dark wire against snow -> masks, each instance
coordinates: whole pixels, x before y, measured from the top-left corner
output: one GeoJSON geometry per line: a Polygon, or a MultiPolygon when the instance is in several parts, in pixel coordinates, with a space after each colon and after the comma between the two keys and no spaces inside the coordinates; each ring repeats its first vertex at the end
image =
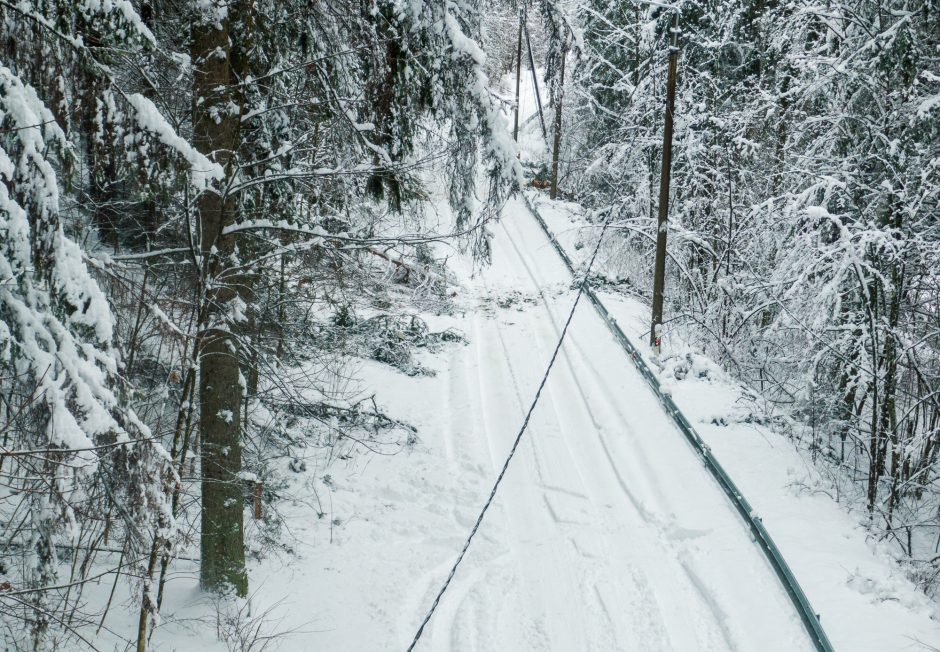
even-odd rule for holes
{"type": "Polygon", "coordinates": [[[415,648],[453,578],[483,520],[486,513],[494,499],[503,478],[526,430],[564,341],[577,308],[587,286],[590,273],[608,227],[612,212],[606,217],[581,281],[574,301],[544,374],[523,422],[486,502],[483,506],[468,536],[462,549],[409,646],[406,652],[412,652],[415,648]]]}

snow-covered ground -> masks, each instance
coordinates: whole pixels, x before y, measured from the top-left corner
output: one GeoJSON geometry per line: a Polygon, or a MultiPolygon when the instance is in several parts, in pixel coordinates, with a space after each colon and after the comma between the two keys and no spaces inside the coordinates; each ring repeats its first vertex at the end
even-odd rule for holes
{"type": "MultiPolygon", "coordinates": [[[[740,521],[596,315],[584,303],[576,316],[566,345],[491,513],[428,629],[420,650],[795,650],[809,649],[796,615],[740,521]]],[[[313,469],[291,491],[298,499],[287,514],[299,558],[266,562],[252,570],[256,612],[274,603],[280,629],[297,631],[283,640],[282,650],[404,650],[453,560],[511,444],[540,379],[573,297],[570,277],[523,205],[516,199],[496,231],[492,266],[465,282],[464,316],[441,318],[435,327],[457,325],[468,335],[468,345],[454,345],[443,359],[425,361],[439,368],[436,378],[409,378],[376,363],[365,363],[361,373],[392,415],[418,426],[420,442],[416,450],[389,457],[366,455],[335,463],[326,480],[313,469]],[[324,501],[330,505],[329,528],[316,515],[324,501]]],[[[186,600],[168,602],[185,612],[186,600]]]]}
{"type": "MultiPolygon", "coordinates": [[[[585,304],[575,317],[564,351],[550,378],[523,445],[498,496],[499,514],[483,526],[496,549],[489,556],[471,553],[430,629],[427,649],[596,650],[807,649],[797,617],[729,505],[591,308],[585,304]]],[[[481,274],[481,301],[516,302],[492,315],[475,313],[469,326],[470,346],[451,368],[452,389],[458,389],[462,400],[449,402],[450,426],[442,428],[448,464],[481,466],[487,471],[475,503],[481,504],[488,479],[496,474],[539,382],[573,297],[570,277],[521,202],[513,202],[495,237],[493,265],[481,274]]],[[[443,575],[442,569],[421,580],[430,583],[418,604],[426,607],[443,575]]],[[[451,550],[441,561],[446,565],[455,554],[451,550]]]]}
{"type": "MultiPolygon", "coordinates": [[[[424,650],[809,650],[799,619],[737,515],[591,308],[582,303],[526,436],[482,528],[417,649],[424,650]]],[[[455,262],[462,277],[456,315],[424,315],[433,329],[457,327],[469,338],[421,361],[438,375],[410,377],[377,362],[361,362],[362,395],[374,393],[383,409],[418,428],[419,443],[395,455],[359,454],[320,469],[312,457],[305,472],[292,475],[282,506],[294,552],[251,564],[252,606],[239,618],[264,620],[263,632],[278,633],[279,650],[404,650],[455,558],[522,421],[574,297],[569,275],[521,201],[514,199],[495,231],[493,265],[472,276],[468,262],[455,262]]],[[[836,503],[797,487],[813,484],[813,472],[786,440],[755,425],[737,422],[739,389],[704,359],[694,358],[694,371],[672,385],[674,396],[759,510],[821,616],[837,650],[913,650],[940,645],[932,605],[910,585],[836,503]]],[[[196,590],[194,572],[182,561],[170,584],[164,621],[152,640],[157,650],[227,649],[215,639],[214,610],[196,590]]],[[[640,341],[646,308],[619,295],[604,295],[605,302],[640,341]]],[[[563,204],[544,213],[569,244],[579,236],[563,204]]]]}
{"type": "MultiPolygon", "coordinates": [[[[762,424],[747,395],[752,395],[706,358],[688,348],[683,342],[666,338],[662,355],[665,365],[660,380],[760,514],[764,524],[774,538],[811,601],[837,650],[903,650],[940,648],[940,629],[937,622],[940,609],[902,575],[887,548],[869,540],[858,521],[827,492],[829,484],[794,445],[762,424]]],[[[553,202],[533,192],[534,205],[573,258],[578,261],[586,252],[574,244],[596,238],[598,228],[587,224],[576,204],[553,202]]],[[[649,307],[623,293],[598,291],[609,312],[641,351],[647,350],[649,307]]]]}
{"type": "MultiPolygon", "coordinates": [[[[481,529],[417,649],[438,651],[723,650],[791,651],[811,649],[798,617],[740,519],[586,301],[580,307],[528,431],[481,529]]],[[[360,361],[361,397],[374,394],[383,411],[418,428],[418,443],[393,455],[358,453],[322,466],[318,452],[311,452],[305,472],[289,473],[280,508],[293,551],[250,563],[251,603],[231,620],[276,637],[278,650],[368,651],[405,650],[459,551],[521,424],[574,298],[570,277],[521,200],[515,199],[494,229],[492,266],[477,271],[464,257],[452,257],[452,270],[459,279],[453,314],[422,316],[433,330],[457,328],[469,339],[418,360],[438,375],[411,377],[375,361],[360,361]]],[[[918,593],[842,507],[812,489],[820,484],[812,468],[783,437],[745,420],[741,389],[705,358],[691,356],[683,380],[677,380],[678,356],[665,365],[675,398],[760,513],[818,612],[837,651],[880,652],[940,648],[935,605],[918,593]]],[[[196,565],[180,561],[170,581],[162,623],[151,640],[156,650],[226,650],[216,638],[216,610],[196,588],[196,565]]],[[[574,205],[538,199],[541,210],[574,257],[587,254],[595,231],[585,230],[574,205]]],[[[647,308],[620,294],[604,293],[603,300],[629,334],[642,344],[647,308]]],[[[115,615],[109,624],[121,631],[133,626],[134,614],[115,615]]],[[[540,139],[534,120],[522,133],[530,144],[540,139]]],[[[680,342],[667,342],[667,355],[685,351],[680,342]]]]}

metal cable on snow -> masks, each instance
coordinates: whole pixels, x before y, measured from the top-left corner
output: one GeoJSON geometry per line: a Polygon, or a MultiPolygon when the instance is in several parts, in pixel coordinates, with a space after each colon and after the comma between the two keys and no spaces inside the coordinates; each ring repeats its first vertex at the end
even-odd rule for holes
{"type": "MultiPolygon", "coordinates": [[[[407,650],[407,652],[413,651],[451,582],[471,543],[480,526],[485,515],[495,497],[500,484],[519,445],[538,402],[563,343],[581,298],[587,288],[589,276],[610,221],[609,214],[604,222],[582,280],[578,287],[577,293],[558,340],[534,397],[507,457],[495,481],[488,498],[480,512],[467,538],[463,547],[407,650]]],[[[576,275],[570,261],[563,253],[562,255],[569,269],[576,275]]]]}
{"type": "MultiPolygon", "coordinates": [[[[587,276],[581,287],[614,337],[628,354],[637,369],[644,378],[670,418],[702,458],[706,468],[718,483],[749,527],[756,543],[761,549],[791,600],[817,652],[833,652],[833,648],[821,624],[819,616],[813,608],[779,549],[764,526],[762,520],[712,453],[710,449],[669,395],[661,390],[659,380],[638,351],[591,288],[585,285],[587,276]]],[[[528,197],[523,192],[523,197],[527,207],[571,273],[574,274],[574,265],[528,197]]],[[[605,231],[610,218],[604,224],[605,231]]]]}

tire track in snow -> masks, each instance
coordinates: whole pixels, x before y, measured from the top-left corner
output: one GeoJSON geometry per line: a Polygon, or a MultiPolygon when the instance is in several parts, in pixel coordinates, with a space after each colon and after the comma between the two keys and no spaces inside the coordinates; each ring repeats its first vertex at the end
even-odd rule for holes
{"type": "MultiPolygon", "coordinates": [[[[507,557],[513,559],[516,572],[508,582],[494,590],[490,585],[494,576],[480,571],[480,557],[468,556],[469,575],[454,580],[457,596],[441,607],[429,630],[432,649],[460,650],[549,649],[560,642],[568,650],[589,649],[578,625],[583,618],[578,604],[567,600],[568,590],[558,592],[556,586],[545,585],[545,577],[568,588],[577,586],[577,577],[566,570],[566,559],[570,557],[563,534],[544,506],[541,511],[528,509],[536,500],[531,494],[541,482],[514,482],[507,477],[506,491],[523,497],[522,501],[498,499],[484,530],[499,531],[491,536],[508,545],[507,557]],[[486,605],[505,603],[507,608],[493,610],[486,605]],[[567,613],[572,621],[564,620],[567,613]]],[[[504,456],[511,429],[505,425],[517,423],[523,413],[523,400],[514,370],[499,343],[498,320],[474,315],[471,344],[472,364],[461,365],[470,402],[465,406],[471,417],[468,450],[486,458],[491,468],[498,470],[496,461],[504,456]],[[515,391],[515,401],[511,401],[508,387],[515,391]]],[[[521,461],[520,468],[532,468],[528,461],[521,461]]]]}
{"type": "MultiPolygon", "coordinates": [[[[630,641],[629,633],[635,635],[638,629],[648,632],[637,649],[671,649],[670,638],[665,616],[655,603],[648,603],[636,612],[628,615],[631,619],[628,627],[621,623],[620,629],[627,631],[618,635],[617,629],[611,630],[611,638],[630,641]],[[652,632],[658,632],[657,638],[651,638],[652,632]]],[[[571,442],[565,434],[572,430],[572,417],[558,410],[561,401],[557,400],[559,380],[557,376],[549,382],[544,399],[551,407],[563,454],[556,456],[558,469],[572,470],[571,459],[577,460],[584,447],[582,442],[571,442]]],[[[617,544],[609,539],[609,533],[599,533],[605,549],[585,570],[585,575],[594,579],[612,575],[645,576],[640,585],[651,586],[640,566],[625,561],[621,554],[619,568],[610,568],[610,559],[618,559],[617,544]],[[599,571],[597,566],[605,566],[605,571],[599,571]]],[[[557,334],[545,334],[545,320],[536,320],[528,310],[525,318],[530,322],[532,330],[537,336],[531,344],[539,353],[538,359],[544,359],[547,346],[557,341],[557,334]]],[[[611,495],[608,484],[607,491],[588,490],[594,523],[602,524],[611,517],[601,506],[609,507],[611,495]]],[[[515,251],[515,255],[509,258],[515,262],[515,274],[521,282],[532,284],[537,291],[541,290],[539,281],[525,263],[524,255],[507,234],[507,238],[515,251]]],[[[588,425],[588,430],[601,426],[594,418],[583,392],[573,394],[582,398],[577,404],[580,418],[573,419],[574,425],[588,425]]],[[[592,470],[597,465],[589,462],[574,464],[573,470],[585,489],[596,482],[588,483],[585,477],[598,475],[592,470]]],[[[532,437],[533,449],[546,457],[559,446],[554,439],[549,442],[545,437],[532,437]]],[[[617,584],[618,602],[640,605],[644,600],[633,591],[628,596],[623,593],[631,585],[617,584]]],[[[582,587],[583,599],[593,600],[602,613],[603,605],[597,602],[592,582],[582,587]]],[[[616,486],[630,499],[632,495],[622,477],[616,486]]],[[[567,385],[578,385],[578,379],[567,373],[564,377],[567,385]]],[[[523,363],[523,369],[533,368],[532,357],[526,357],[523,363]]],[[[576,541],[572,539],[572,547],[580,556],[584,555],[576,541]]],[[[608,472],[616,475],[613,460],[608,459],[608,472]]],[[[544,405],[541,412],[537,410],[536,415],[544,419],[544,405]]],[[[623,649],[623,643],[616,643],[616,649],[623,649]]],[[[681,616],[677,613],[670,619],[674,621],[681,616]]],[[[541,293],[548,309],[548,299],[541,293]]],[[[685,645],[694,645],[693,641],[685,641],[685,645]]],[[[636,516],[642,518],[641,512],[637,509],[636,516]]],[[[596,649],[611,649],[602,645],[596,649]]],[[[609,627],[612,621],[605,621],[609,627]]],[[[679,626],[676,631],[684,630],[679,626]]]]}
{"type": "MultiPolygon", "coordinates": [[[[548,638],[538,646],[528,649],[543,649],[560,641],[567,641],[561,649],[589,649],[580,624],[584,618],[580,604],[566,599],[569,591],[559,592],[556,587],[545,587],[545,578],[549,577],[556,581],[562,575],[566,587],[576,587],[579,581],[566,562],[568,555],[558,544],[566,539],[555,516],[543,500],[540,509],[533,509],[538,503],[536,488],[544,484],[544,465],[530,445],[519,451],[522,458],[531,453],[531,465],[524,459],[518,459],[517,468],[507,476],[502,502],[507,505],[511,528],[516,532],[518,541],[527,542],[536,539],[543,542],[534,547],[527,545],[521,547],[520,559],[529,572],[523,574],[522,583],[527,584],[530,598],[534,596],[535,601],[526,600],[523,607],[532,622],[539,620],[538,610],[531,607],[542,604],[541,610],[552,615],[551,621],[537,630],[544,639],[543,629],[549,629],[548,638]],[[525,471],[535,474],[534,482],[524,482],[517,476],[525,471]],[[506,496],[519,497],[520,492],[525,500],[512,500],[506,496]]],[[[509,382],[492,382],[492,376],[486,386],[494,388],[491,399],[494,404],[506,400],[505,391],[497,388],[511,387],[516,409],[513,418],[497,420],[493,427],[486,430],[488,439],[492,442],[493,433],[501,432],[505,437],[497,445],[505,451],[513,428],[507,424],[515,424],[523,417],[531,397],[523,393],[531,393],[534,386],[530,383],[523,384],[518,377],[500,320],[497,314],[483,322],[492,330],[501,350],[501,368],[505,371],[501,380],[509,382]]],[[[529,424],[529,439],[540,438],[541,427],[534,421],[529,424]]],[[[492,287],[485,285],[490,299],[495,299],[492,287]]],[[[474,321],[479,325],[481,320],[478,316],[474,321]]]]}
{"type": "MultiPolygon", "coordinates": [[[[596,433],[614,467],[630,465],[646,447],[653,447],[636,474],[627,473],[632,486],[635,479],[651,479],[646,488],[655,488],[650,505],[662,506],[653,512],[653,533],[661,546],[670,551],[672,576],[680,580],[684,590],[696,592],[698,604],[709,613],[708,639],[718,648],[777,650],[810,649],[799,620],[793,616],[784,592],[772,580],[772,573],[765,559],[752,547],[748,533],[670,421],[663,414],[656,399],[632,368],[613,359],[623,360],[623,353],[613,340],[599,315],[592,312],[572,324],[571,337],[566,343],[563,368],[575,379],[574,385],[589,411],[602,406],[608,412],[596,422],[622,424],[625,437],[613,435],[601,426],[596,433]],[[641,399],[637,402],[658,419],[655,433],[644,432],[645,437],[638,437],[630,422],[649,424],[657,420],[644,419],[642,414],[625,415],[620,406],[624,397],[641,399]],[[589,357],[584,347],[597,339],[609,343],[616,355],[589,357]],[[658,474],[671,475],[666,492],[656,476],[650,477],[648,469],[656,467],[658,474]],[[625,391],[614,397],[609,377],[615,377],[625,391]],[[677,493],[676,487],[691,481],[693,486],[677,493]],[[626,438],[631,439],[629,451],[622,446],[626,438]],[[675,515],[678,498],[681,518],[675,515]],[[607,440],[620,450],[611,451],[607,440]],[[697,544],[700,538],[708,550],[697,544]],[[659,462],[650,468],[650,459],[659,462]],[[672,451],[664,456],[663,447],[672,451]],[[704,521],[703,527],[694,526],[704,521]]],[[[548,250],[554,263],[561,266],[542,231],[529,216],[527,233],[515,222],[516,237],[525,237],[526,248],[512,242],[537,288],[544,283],[527,253],[542,246],[548,250]]],[[[558,331],[552,301],[541,292],[555,332],[545,336],[553,338],[558,331]]],[[[696,650],[708,647],[700,640],[696,650]]]]}
{"type": "MultiPolygon", "coordinates": [[[[603,432],[605,427],[597,418],[588,398],[582,381],[575,372],[576,366],[571,354],[573,349],[585,360],[587,359],[576,337],[571,337],[562,349],[562,355],[568,375],[587,416],[597,433],[603,432]]],[[[560,326],[550,299],[542,289],[542,283],[526,253],[517,245],[516,240],[510,236],[507,229],[507,235],[525,270],[541,297],[552,328],[552,336],[557,339],[560,333],[560,326]]],[[[625,458],[619,463],[628,463],[632,472],[631,478],[641,478],[645,485],[649,485],[646,494],[655,497],[663,495],[659,482],[648,470],[653,467],[642,451],[630,451],[635,454],[625,458]],[[639,459],[639,464],[634,462],[639,459]]],[[[604,438],[599,437],[606,458],[622,490],[640,514],[644,520],[651,520],[651,512],[630,488],[604,438]]],[[[612,401],[604,383],[600,383],[600,389],[608,396],[608,407],[613,407],[617,415],[618,432],[626,433],[635,440],[636,434],[629,421],[616,407],[616,403],[612,401]]],[[[589,364],[581,364],[578,369],[585,367],[592,375],[597,376],[596,370],[589,364]]]]}
{"type": "MultiPolygon", "coordinates": [[[[547,388],[547,393],[562,434],[570,433],[578,423],[590,425],[602,455],[587,459],[584,454],[586,438],[572,443],[565,437],[567,450],[578,467],[596,467],[599,456],[608,472],[607,482],[596,488],[591,502],[600,523],[611,515],[601,513],[596,506],[611,498],[610,488],[616,487],[634,508],[634,514],[638,519],[618,551],[614,543],[609,544],[605,560],[618,560],[617,574],[621,577],[643,575],[640,584],[652,588],[649,592],[656,598],[656,604],[642,604],[639,600],[626,599],[639,609],[638,617],[642,622],[654,617],[662,623],[658,630],[664,633],[663,649],[734,649],[726,645],[717,643],[722,640],[721,625],[708,600],[703,599],[700,591],[689,583],[683,568],[674,557],[651,562],[648,555],[644,563],[636,564],[628,551],[630,546],[638,546],[647,556],[651,550],[661,550],[663,542],[654,528],[658,521],[653,512],[630,489],[602,434],[606,428],[596,416],[583,384],[575,372],[576,364],[567,350],[568,345],[577,339],[578,328],[572,327],[572,336],[563,349],[564,364],[558,367],[547,388]],[[573,394],[581,419],[573,418],[558,411],[561,401],[556,400],[558,385],[573,390],[562,394],[573,394]],[[683,626],[688,619],[689,607],[693,607],[696,615],[694,636],[683,626]],[[655,581],[647,580],[647,572],[638,568],[647,568],[655,581]],[[655,616],[645,612],[655,607],[655,616]],[[629,558],[623,559],[626,551],[629,558]]],[[[536,319],[531,313],[527,316],[535,330],[542,332],[537,345],[544,351],[544,343],[557,341],[558,325],[552,310],[552,301],[542,289],[543,281],[533,270],[533,266],[517,243],[518,233],[515,238],[504,224],[504,230],[523,272],[520,276],[529,280],[542,297],[544,311],[550,319],[536,319]]],[[[644,464],[631,479],[643,478],[650,473],[644,464]]],[[[619,425],[632,432],[631,425],[621,418],[617,420],[619,425]]],[[[652,641],[645,640],[639,649],[650,649],[652,641]]],[[[533,445],[537,447],[544,441],[533,438],[533,445]]],[[[619,596],[618,603],[623,604],[625,596],[619,596]]],[[[631,462],[629,455],[619,461],[631,462]]],[[[623,585],[615,584],[617,592],[623,585]]]]}
{"type": "MultiPolygon", "coordinates": [[[[632,469],[631,480],[642,479],[651,487],[647,491],[654,497],[663,496],[659,483],[648,471],[651,465],[641,446],[632,446],[629,454],[615,460],[607,441],[606,428],[597,417],[585,390],[585,385],[576,372],[587,372],[593,381],[592,385],[602,396],[607,410],[615,415],[619,433],[623,433],[636,443],[639,438],[612,396],[609,388],[588,358],[577,337],[571,337],[563,348],[564,367],[586,415],[590,420],[605,458],[620,488],[642,520],[655,528],[654,534],[674,555],[681,554],[675,547],[674,523],[667,523],[656,514],[668,513],[674,522],[674,512],[664,500],[658,500],[658,509],[652,510],[631,491],[619,467],[626,463],[632,469]]],[[[737,649],[727,625],[727,616],[718,599],[695,572],[689,561],[680,559],[676,555],[670,579],[674,587],[681,582],[684,594],[696,596],[701,616],[706,613],[714,627],[699,633],[699,638],[715,640],[718,632],[726,650],[737,649]],[[688,583],[682,583],[680,579],[687,579],[688,583]]],[[[512,236],[504,229],[527,274],[537,288],[553,331],[550,335],[556,338],[560,332],[559,321],[551,302],[542,289],[542,280],[534,270],[534,266],[512,236]]],[[[553,407],[557,410],[557,403],[552,401],[553,407]]],[[[547,390],[552,393],[551,384],[547,390]]]]}
{"type": "MultiPolygon", "coordinates": [[[[541,455],[539,445],[551,431],[541,433],[535,422],[539,420],[538,410],[536,417],[530,425],[529,439],[533,442],[529,449],[532,455],[533,469],[536,473],[545,507],[553,521],[558,525],[583,527],[586,523],[567,520],[558,514],[552,504],[548,492],[554,492],[585,503],[594,507],[586,493],[587,484],[579,466],[574,468],[577,484],[581,491],[576,491],[547,483],[548,469],[552,468],[550,457],[541,455]]],[[[575,604],[582,605],[584,598],[597,604],[599,613],[603,614],[603,627],[587,628],[592,640],[581,649],[614,650],[624,649],[617,640],[614,624],[594,584],[589,587],[581,579],[578,588],[582,595],[582,601],[575,604]],[[594,589],[592,594],[588,588],[594,589]]],[[[496,316],[494,323],[513,382],[514,391],[522,416],[526,406],[520,390],[523,386],[514,369],[513,356],[506,338],[506,333],[496,316]]],[[[596,567],[599,557],[583,554],[575,540],[569,536],[567,540],[580,559],[579,577],[592,576],[592,566],[596,567]]],[[[556,468],[571,468],[567,462],[572,452],[567,450],[568,440],[560,434],[564,426],[556,413],[554,423],[560,435],[556,438],[564,445],[568,454],[561,464],[555,464],[556,468]]],[[[584,610],[579,608],[579,614],[573,626],[581,630],[585,621],[584,610]]],[[[537,338],[534,343],[539,353],[538,360],[545,359],[547,352],[537,338]]],[[[534,378],[524,386],[530,390],[538,379],[534,378]]],[[[588,610],[588,619],[596,620],[596,614],[588,610]]],[[[595,509],[594,522],[599,522],[601,515],[595,509]]],[[[534,365],[523,365],[525,371],[535,369],[534,365]]],[[[653,642],[653,637],[647,637],[647,645],[653,642]]],[[[549,404],[555,404],[549,399],[549,404]]]]}
{"type": "MultiPolygon", "coordinates": [[[[488,542],[486,548],[471,550],[440,613],[430,625],[430,649],[464,651],[491,650],[644,650],[797,650],[791,639],[777,637],[781,626],[762,633],[759,624],[741,636],[743,610],[734,601],[762,595],[767,589],[729,590],[728,584],[741,583],[741,574],[724,577],[735,557],[754,553],[740,528],[729,533],[727,523],[737,523],[717,489],[702,491],[710,480],[669,423],[651,436],[642,414],[626,414],[620,404],[625,389],[640,396],[632,370],[596,314],[576,316],[571,331],[530,425],[531,429],[480,533],[488,542]],[[681,473],[697,493],[712,495],[712,501],[694,499],[691,510],[704,505],[707,517],[698,520],[682,502],[681,473]],[[617,376],[617,387],[607,387],[608,375],[617,376]],[[489,570],[494,558],[506,560],[489,570]]],[[[483,279],[508,281],[513,292],[530,287],[543,298],[539,307],[526,307],[517,325],[505,325],[506,312],[472,316],[471,348],[452,367],[455,381],[448,389],[451,426],[449,447],[454,460],[493,465],[503,457],[558,334],[557,314],[565,303],[542,288],[571,280],[551,249],[552,264],[539,269],[529,255],[532,243],[548,242],[532,222],[511,230],[503,221],[504,236],[495,243],[493,268],[483,279]]],[[[770,573],[759,568],[752,579],[767,581],[770,573]]],[[[645,398],[639,402],[649,409],[658,409],[645,398]]],[[[478,497],[462,509],[477,509],[478,497]]]]}

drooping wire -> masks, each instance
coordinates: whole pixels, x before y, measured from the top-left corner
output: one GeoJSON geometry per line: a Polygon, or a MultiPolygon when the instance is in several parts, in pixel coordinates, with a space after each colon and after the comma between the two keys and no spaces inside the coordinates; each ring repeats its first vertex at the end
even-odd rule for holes
{"type": "Polygon", "coordinates": [[[510,450],[492,488],[488,498],[481,510],[467,538],[463,547],[418,629],[406,652],[413,652],[423,634],[425,628],[432,617],[456,573],[494,498],[521,441],[563,344],[570,325],[589,281],[591,271],[610,221],[611,212],[606,217],[581,281],[575,298],[549,362],[531,404],[510,450]]]}

